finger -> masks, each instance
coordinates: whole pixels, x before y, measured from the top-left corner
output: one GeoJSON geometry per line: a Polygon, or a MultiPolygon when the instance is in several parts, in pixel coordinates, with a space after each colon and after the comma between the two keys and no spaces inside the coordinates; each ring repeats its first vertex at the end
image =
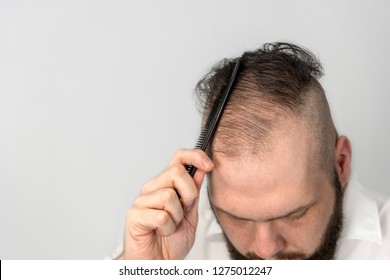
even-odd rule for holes
{"type": "Polygon", "coordinates": [[[165,171],[150,181],[142,187],[141,195],[154,191],[158,189],[167,188],[173,188],[177,191],[180,196],[183,203],[188,204],[192,202],[198,195],[198,190],[192,177],[188,173],[185,167],[181,164],[177,164],[170,167],[165,171]]]}
{"type": "Polygon", "coordinates": [[[192,165],[199,169],[203,170],[207,172],[211,171],[214,166],[213,162],[212,161],[207,155],[204,151],[197,149],[190,149],[192,150],[184,149],[179,149],[175,154],[169,165],[170,166],[175,166],[173,165],[179,164],[187,166],[192,165]]]}
{"type": "Polygon", "coordinates": [[[172,188],[162,188],[146,194],[137,198],[134,204],[135,207],[142,208],[149,208],[153,209],[166,211],[170,216],[176,225],[180,224],[183,217],[183,210],[180,202],[175,190],[172,188]]]}
{"type": "Polygon", "coordinates": [[[133,236],[133,238],[151,233],[152,231],[156,231],[160,235],[164,236],[168,236],[174,233],[176,227],[170,215],[166,211],[153,209],[149,209],[133,207],[128,211],[127,221],[129,222],[128,229],[129,234],[133,236]]]}
{"type": "Polygon", "coordinates": [[[205,176],[206,174],[206,172],[201,170],[197,170],[197,171],[194,175],[193,179],[198,190],[199,191],[202,184],[205,176]]]}

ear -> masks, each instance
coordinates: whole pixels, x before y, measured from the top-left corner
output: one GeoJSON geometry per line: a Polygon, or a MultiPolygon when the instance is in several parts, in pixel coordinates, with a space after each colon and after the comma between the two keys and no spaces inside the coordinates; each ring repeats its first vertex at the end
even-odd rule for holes
{"type": "Polygon", "coordinates": [[[351,174],[351,166],[352,154],[351,143],[349,139],[345,136],[340,136],[337,140],[335,150],[335,165],[339,180],[342,187],[344,189],[348,182],[351,174]]]}

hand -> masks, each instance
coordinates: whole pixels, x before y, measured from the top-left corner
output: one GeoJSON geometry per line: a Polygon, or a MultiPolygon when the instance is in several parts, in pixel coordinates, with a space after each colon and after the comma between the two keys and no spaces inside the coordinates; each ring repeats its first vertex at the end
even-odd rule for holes
{"type": "Polygon", "coordinates": [[[133,206],[129,209],[127,214],[124,241],[124,251],[120,259],[183,259],[188,253],[192,247],[195,239],[195,234],[198,222],[198,212],[199,192],[206,172],[210,172],[214,166],[212,162],[204,152],[200,150],[179,150],[175,155],[166,170],[143,186],[140,196],[136,200],[133,206]],[[188,173],[186,169],[187,165],[193,165],[198,168],[193,179],[188,173]]]}

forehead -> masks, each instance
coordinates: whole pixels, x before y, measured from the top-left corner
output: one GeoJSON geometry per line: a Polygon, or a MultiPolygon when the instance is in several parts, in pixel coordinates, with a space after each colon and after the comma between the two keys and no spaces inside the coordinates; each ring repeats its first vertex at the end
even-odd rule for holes
{"type": "Polygon", "coordinates": [[[286,129],[284,129],[270,140],[269,149],[265,152],[249,155],[243,155],[239,157],[227,157],[220,153],[213,153],[213,159],[215,166],[209,177],[211,187],[210,192],[211,198],[214,203],[219,206],[223,205],[234,210],[238,211],[237,205],[257,205],[260,200],[266,209],[281,208],[283,204],[298,204],[306,200],[314,199],[315,194],[318,193],[318,185],[320,173],[315,162],[319,160],[315,148],[312,138],[305,131],[304,126],[296,122],[286,125],[286,129]]]}

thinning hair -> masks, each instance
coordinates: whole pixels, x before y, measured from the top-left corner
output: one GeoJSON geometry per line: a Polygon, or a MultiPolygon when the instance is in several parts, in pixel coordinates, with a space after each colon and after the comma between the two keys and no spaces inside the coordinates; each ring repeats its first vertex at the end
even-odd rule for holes
{"type": "MultiPolygon", "coordinates": [[[[323,88],[318,80],[323,76],[323,69],[318,59],[308,50],[293,44],[277,42],[265,44],[257,50],[245,52],[241,57],[241,63],[236,82],[207,152],[212,157],[214,153],[221,153],[228,157],[235,157],[267,151],[272,144],[270,138],[277,133],[287,118],[300,118],[304,120],[314,140],[319,143],[318,148],[320,160],[333,173],[333,152],[337,135],[323,88]]],[[[200,109],[203,114],[203,125],[206,120],[212,106],[221,91],[225,88],[235,64],[237,58],[224,59],[212,67],[208,73],[198,82],[195,91],[200,109]]]]}

